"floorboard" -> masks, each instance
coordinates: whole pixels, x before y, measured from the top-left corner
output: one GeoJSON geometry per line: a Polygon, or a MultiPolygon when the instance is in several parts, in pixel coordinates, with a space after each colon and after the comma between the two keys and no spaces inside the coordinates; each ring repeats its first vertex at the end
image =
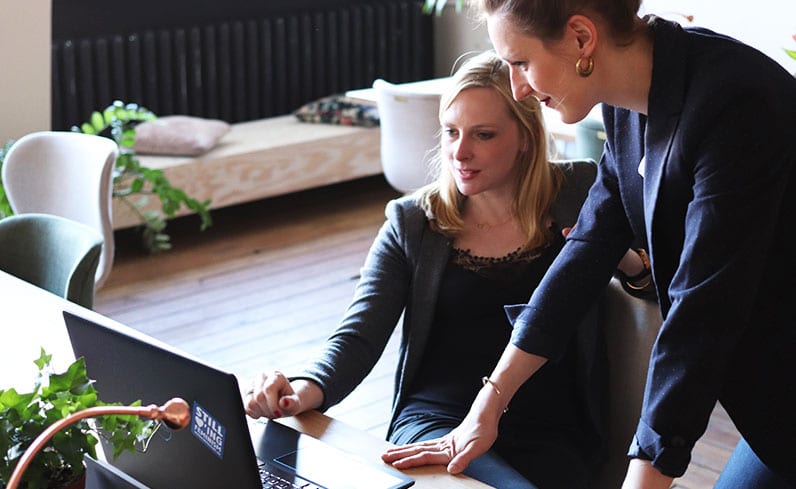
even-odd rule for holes
{"type": "MultiPolygon", "coordinates": [[[[135,229],[116,231],[117,249],[113,272],[95,299],[95,310],[235,373],[244,384],[265,367],[288,369],[298,366],[321,346],[327,334],[335,327],[349,301],[367,250],[384,219],[384,204],[399,195],[379,176],[213,211],[215,225],[203,232],[198,232],[198,219],[190,216],[172,221],[167,230],[172,237],[173,250],[155,256],[142,251],[135,229]]],[[[396,332],[374,370],[349,397],[328,414],[383,438],[389,417],[398,336],[396,332]]],[[[716,407],[706,434],[698,443],[686,475],[674,482],[678,489],[704,489],[711,488],[737,440],[737,433],[722,407],[716,407]]]]}

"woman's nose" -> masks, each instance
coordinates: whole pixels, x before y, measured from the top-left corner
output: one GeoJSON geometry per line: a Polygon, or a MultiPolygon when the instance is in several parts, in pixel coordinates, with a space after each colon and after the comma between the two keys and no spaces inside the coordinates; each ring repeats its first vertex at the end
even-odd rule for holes
{"type": "Polygon", "coordinates": [[[525,79],[523,75],[516,70],[511,70],[511,86],[513,98],[518,101],[525,99],[533,93],[532,89],[525,79]]]}
{"type": "Polygon", "coordinates": [[[471,154],[471,150],[463,137],[456,142],[454,147],[453,156],[456,160],[461,161],[466,160],[471,154]]]}

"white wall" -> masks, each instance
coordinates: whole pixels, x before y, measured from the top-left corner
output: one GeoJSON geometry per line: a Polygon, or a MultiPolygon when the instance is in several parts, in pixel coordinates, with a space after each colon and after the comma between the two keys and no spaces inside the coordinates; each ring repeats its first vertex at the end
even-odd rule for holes
{"type": "Polygon", "coordinates": [[[796,62],[785,53],[783,47],[796,51],[796,40],[792,36],[796,35],[796,0],[642,0],[642,13],[652,13],[689,25],[679,14],[694,15],[693,21],[689,24],[701,26],[732,36],[762,51],[780,63],[791,73],[796,72],[796,62]]]}
{"type": "Polygon", "coordinates": [[[434,58],[435,62],[434,77],[442,77],[451,75],[458,66],[456,62],[461,54],[473,51],[482,51],[491,47],[485,25],[476,23],[467,13],[456,14],[450,0],[442,15],[434,17],[434,58]]]}
{"type": "Polygon", "coordinates": [[[40,130],[49,130],[51,126],[51,79],[50,56],[51,32],[51,0],[0,0],[0,145],[9,139],[16,139],[29,132],[40,130]]]}
{"type": "MultiPolygon", "coordinates": [[[[703,26],[734,37],[755,47],[779,62],[790,72],[796,72],[796,62],[784,52],[783,47],[796,51],[796,40],[791,36],[796,35],[796,0],[643,0],[641,14],[652,13],[683,23],[688,24],[678,13],[694,16],[693,24],[703,26]]],[[[466,13],[457,15],[449,4],[443,15],[434,19],[435,39],[435,76],[448,76],[451,72],[451,68],[458,55],[469,50],[482,50],[490,47],[486,30],[483,26],[476,28],[466,13]]]]}

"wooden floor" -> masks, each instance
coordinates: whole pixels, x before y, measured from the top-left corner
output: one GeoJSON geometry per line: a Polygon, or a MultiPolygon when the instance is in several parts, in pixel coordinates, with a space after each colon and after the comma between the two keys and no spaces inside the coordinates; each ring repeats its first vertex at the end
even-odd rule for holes
{"type": "MultiPolygon", "coordinates": [[[[262,369],[272,367],[288,370],[312,355],[339,320],[350,299],[363,259],[384,217],[384,204],[397,195],[380,176],[216,211],[214,226],[205,232],[198,232],[198,219],[186,216],[169,224],[174,249],[158,256],[147,256],[137,245],[137,238],[131,230],[117,231],[117,250],[112,274],[95,299],[95,310],[200,357],[213,364],[236,373],[243,385],[262,369]]],[[[394,336],[378,365],[356,391],[328,414],[383,438],[389,413],[397,340],[394,336]]],[[[739,436],[721,408],[714,412],[707,435],[699,442],[687,474],[676,482],[676,487],[686,489],[710,488],[739,436]]]]}

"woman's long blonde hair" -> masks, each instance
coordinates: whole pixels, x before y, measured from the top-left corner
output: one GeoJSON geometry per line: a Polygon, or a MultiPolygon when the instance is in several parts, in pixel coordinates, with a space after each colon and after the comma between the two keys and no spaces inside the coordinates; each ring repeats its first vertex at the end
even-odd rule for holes
{"type": "MultiPolygon", "coordinates": [[[[441,120],[444,113],[459,94],[464,90],[477,87],[494,89],[504,100],[506,106],[519,126],[526,148],[517,155],[517,170],[518,178],[514,194],[513,210],[527,238],[523,250],[531,250],[547,244],[551,237],[545,221],[560,186],[562,175],[548,160],[548,138],[543,121],[541,108],[537,99],[529,97],[521,101],[514,101],[512,94],[508,66],[490,50],[468,59],[453,76],[453,84],[441,98],[439,115],[441,120]]],[[[462,204],[465,198],[457,189],[450,164],[444,161],[438,144],[431,165],[437,174],[434,182],[418,190],[416,194],[418,201],[428,217],[433,230],[454,238],[463,229],[464,224],[461,214],[462,204]]]]}

